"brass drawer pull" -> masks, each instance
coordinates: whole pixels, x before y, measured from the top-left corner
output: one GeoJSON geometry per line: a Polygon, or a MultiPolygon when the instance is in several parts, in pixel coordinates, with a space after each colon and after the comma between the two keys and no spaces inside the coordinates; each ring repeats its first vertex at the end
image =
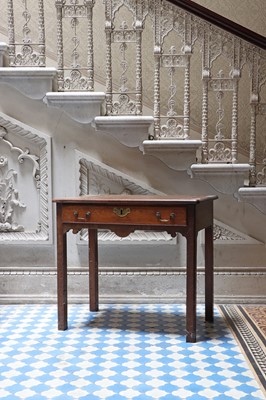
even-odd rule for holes
{"type": "Polygon", "coordinates": [[[121,218],[126,216],[131,212],[130,208],[124,208],[117,207],[113,208],[114,215],[115,213],[118,217],[122,217],[121,218]]]}
{"type": "Polygon", "coordinates": [[[172,221],[174,221],[176,216],[176,214],[175,213],[171,213],[170,215],[170,219],[161,219],[161,214],[158,210],[158,212],[156,212],[156,216],[159,221],[165,223],[172,221]]]}
{"type": "Polygon", "coordinates": [[[90,216],[91,212],[88,211],[87,213],[86,211],[85,218],[78,217],[79,214],[78,211],[74,211],[73,213],[77,220],[80,221],[87,221],[87,220],[90,216]]]}

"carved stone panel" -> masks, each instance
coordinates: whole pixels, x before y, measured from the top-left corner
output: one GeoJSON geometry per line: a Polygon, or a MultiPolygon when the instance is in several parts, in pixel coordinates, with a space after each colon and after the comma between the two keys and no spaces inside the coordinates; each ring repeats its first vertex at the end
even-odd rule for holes
{"type": "Polygon", "coordinates": [[[0,241],[48,241],[51,239],[50,224],[51,203],[50,166],[50,142],[49,138],[37,131],[9,117],[4,114],[0,113],[0,241]]]}

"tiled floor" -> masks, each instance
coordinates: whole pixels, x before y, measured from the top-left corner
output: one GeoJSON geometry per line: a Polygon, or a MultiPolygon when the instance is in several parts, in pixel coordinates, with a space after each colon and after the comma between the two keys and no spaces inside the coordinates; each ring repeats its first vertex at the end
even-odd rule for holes
{"type": "Polygon", "coordinates": [[[0,309],[0,398],[7,400],[41,400],[45,399],[70,400],[79,399],[96,400],[122,400],[126,399],[143,400],[173,400],[184,399],[189,400],[218,399],[222,400],[243,399],[265,399],[233,337],[219,313],[215,309],[215,321],[213,325],[204,323],[204,310],[202,306],[198,306],[198,341],[194,344],[185,343],[185,309],[183,305],[101,305],[101,311],[97,313],[90,313],[87,305],[69,305],[69,329],[65,331],[57,331],[57,310],[55,305],[2,305],[0,309]]]}

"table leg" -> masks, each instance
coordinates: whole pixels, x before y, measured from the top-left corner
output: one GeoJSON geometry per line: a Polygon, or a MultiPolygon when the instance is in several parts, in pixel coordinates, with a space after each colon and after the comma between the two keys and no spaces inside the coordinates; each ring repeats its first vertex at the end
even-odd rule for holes
{"type": "Polygon", "coordinates": [[[98,289],[98,242],[97,229],[90,229],[88,230],[89,238],[89,284],[90,306],[90,311],[98,311],[99,302],[98,289]]]}
{"type": "Polygon", "coordinates": [[[66,330],[68,326],[67,325],[67,240],[66,233],[63,234],[62,225],[58,224],[57,239],[57,283],[58,305],[58,330],[66,330]]]}
{"type": "Polygon", "coordinates": [[[211,225],[205,229],[205,319],[209,322],[213,322],[213,266],[213,226],[211,225]]]}
{"type": "Polygon", "coordinates": [[[193,232],[188,234],[187,239],[187,283],[186,306],[186,342],[190,342],[192,343],[196,342],[196,296],[197,262],[197,234],[193,232]]]}

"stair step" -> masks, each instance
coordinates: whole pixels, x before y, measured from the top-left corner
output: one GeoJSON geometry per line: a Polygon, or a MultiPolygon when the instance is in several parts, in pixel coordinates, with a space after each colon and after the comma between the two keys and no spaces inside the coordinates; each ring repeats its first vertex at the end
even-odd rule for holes
{"type": "Polygon", "coordinates": [[[266,214],[266,187],[264,186],[260,187],[242,187],[238,190],[239,198],[240,201],[247,202],[251,204],[255,207],[261,212],[265,214],[266,214]]]}
{"type": "Polygon", "coordinates": [[[144,140],[148,138],[149,130],[153,123],[153,117],[149,116],[100,116],[95,118],[95,129],[98,131],[102,131],[110,133],[111,135],[121,143],[129,147],[137,147],[142,148],[142,144],[144,140]]]}
{"type": "Polygon", "coordinates": [[[105,92],[47,92],[44,101],[48,107],[54,107],[62,109],[69,117],[78,122],[83,124],[87,124],[92,122],[97,115],[101,114],[101,106],[105,99],[105,92]]]}
{"type": "Polygon", "coordinates": [[[190,167],[192,163],[196,162],[196,154],[202,143],[200,140],[185,140],[181,139],[177,140],[168,139],[164,140],[145,140],[143,143],[144,154],[150,155],[154,156],[158,158],[165,164],[172,169],[177,170],[186,170],[190,167]]]}
{"type": "Polygon", "coordinates": [[[207,182],[216,190],[224,194],[233,194],[237,193],[238,189],[245,184],[245,180],[248,179],[248,173],[250,169],[250,164],[224,164],[195,164],[191,165],[190,170],[190,174],[192,178],[197,178],[203,181],[207,182]]]}
{"type": "Polygon", "coordinates": [[[55,80],[57,73],[56,68],[50,67],[0,67],[0,83],[5,83],[15,88],[23,94],[29,98],[38,100],[43,99],[47,92],[52,91],[55,85],[55,80]]]}

